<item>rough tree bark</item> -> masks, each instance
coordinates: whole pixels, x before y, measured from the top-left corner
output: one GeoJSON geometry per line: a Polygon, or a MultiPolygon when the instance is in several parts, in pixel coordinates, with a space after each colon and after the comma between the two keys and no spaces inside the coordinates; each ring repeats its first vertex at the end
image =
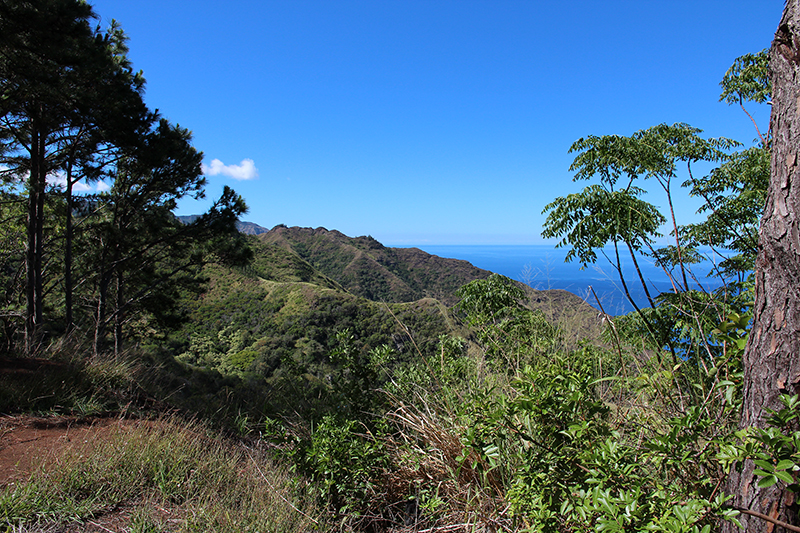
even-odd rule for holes
{"type": "MultiPolygon", "coordinates": [[[[755,271],[756,279],[754,319],[744,358],[743,409],[741,427],[764,427],[770,410],[779,410],[782,406],[778,398],[782,393],[800,394],[800,0],[788,0],[770,51],[770,77],[772,84],[772,112],[770,121],[773,139],[770,186],[759,235],[759,250],[755,271]]],[[[800,525],[797,501],[794,494],[783,489],[783,482],[768,488],[758,488],[752,461],[747,461],[740,472],[733,471],[727,486],[728,493],[734,495],[733,506],[757,512],[791,525],[800,525]]],[[[742,514],[740,520],[746,531],[782,533],[789,530],[753,515],[742,514]]],[[[723,526],[725,533],[742,531],[730,524],[723,526]]]]}

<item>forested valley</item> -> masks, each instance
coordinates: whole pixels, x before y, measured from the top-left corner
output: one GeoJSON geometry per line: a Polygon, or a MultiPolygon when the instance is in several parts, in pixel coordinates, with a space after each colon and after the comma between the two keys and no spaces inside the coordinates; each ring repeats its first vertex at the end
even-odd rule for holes
{"type": "Polygon", "coordinates": [[[788,1],[771,48],[736,58],[722,78],[720,99],[754,126],[752,143],[708,135],[686,123],[647,125],[629,135],[587,135],[565,149],[575,156],[570,170],[584,189],[549,202],[542,234],[567,250],[568,261],[610,264],[626,294],[636,284],[646,291],[649,304],[619,317],[566,291],[541,291],[459,260],[438,258],[415,248],[390,248],[370,236],[349,237],[335,230],[277,226],[269,230],[242,223],[247,201],[227,186],[204,214],[176,217],[178,201],[205,196],[206,179],[190,132],[145,106],[143,74],[132,70],[125,31],[115,23],[101,27],[91,5],[79,0],[0,1],[0,529],[13,532],[112,531],[638,532],[799,531],[800,409],[798,150],[800,143],[800,1],[788,1]],[[636,263],[644,256],[655,262],[671,281],[672,291],[655,294],[636,263]],[[671,208],[678,195],[701,199],[701,221],[684,225],[671,208]],[[718,255],[712,275],[723,283],[709,292],[693,269],[707,249],[718,255]],[[771,125],[757,124],[749,110],[771,104],[771,125]],[[42,430],[58,431],[58,445],[49,446],[42,430]],[[109,188],[89,194],[82,185],[102,183],[109,188]],[[632,274],[621,267],[628,259],[637,267],[632,274]]]}

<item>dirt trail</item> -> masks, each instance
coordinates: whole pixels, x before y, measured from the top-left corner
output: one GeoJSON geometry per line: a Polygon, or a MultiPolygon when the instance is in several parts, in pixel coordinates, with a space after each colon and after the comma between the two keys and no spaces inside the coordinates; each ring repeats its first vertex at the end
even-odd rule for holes
{"type": "Polygon", "coordinates": [[[130,422],[113,418],[82,418],[57,416],[49,417],[23,416],[0,417],[0,488],[27,479],[31,472],[40,465],[53,462],[67,446],[84,445],[94,443],[110,434],[112,429],[130,422]]]}
{"type": "MultiPolygon", "coordinates": [[[[39,466],[57,467],[56,460],[69,447],[87,447],[101,443],[105,439],[110,438],[122,427],[137,424],[136,420],[126,420],[113,417],[99,418],[82,418],[57,416],[41,417],[23,415],[0,417],[0,490],[11,488],[16,484],[24,482],[39,466]]],[[[130,531],[132,506],[126,502],[116,508],[92,519],[82,522],[37,524],[30,529],[26,528],[19,530],[31,533],[118,533],[130,531]]]]}

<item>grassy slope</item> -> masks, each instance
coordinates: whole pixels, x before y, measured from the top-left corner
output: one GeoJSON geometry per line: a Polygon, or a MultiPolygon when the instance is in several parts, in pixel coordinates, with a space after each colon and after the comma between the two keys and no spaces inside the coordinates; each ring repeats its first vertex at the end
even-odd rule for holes
{"type": "MultiPolygon", "coordinates": [[[[470,281],[487,278],[492,272],[478,268],[463,260],[443,258],[429,254],[417,248],[392,248],[384,246],[371,237],[349,237],[333,230],[279,226],[259,236],[259,242],[274,245],[284,250],[292,251],[353,294],[377,301],[402,302],[432,297],[449,307],[457,302],[456,290],[470,281]]],[[[597,330],[591,325],[596,323],[597,311],[577,296],[565,290],[536,290],[521,284],[529,299],[528,304],[531,308],[543,311],[549,320],[557,322],[580,322],[580,329],[585,333],[593,334],[597,330]]]]}
{"type": "MultiPolygon", "coordinates": [[[[398,362],[415,358],[415,350],[433,351],[441,334],[467,336],[449,308],[457,301],[456,290],[467,282],[490,275],[465,261],[439,258],[416,249],[386,248],[370,237],[350,238],[338,232],[321,229],[278,227],[252,240],[255,254],[252,264],[244,269],[209,268],[210,288],[201,301],[193,302],[192,320],[186,330],[193,346],[183,345],[184,360],[196,365],[255,373],[269,379],[288,363],[317,376],[327,373],[327,356],[336,346],[336,333],[348,330],[355,335],[358,348],[365,352],[385,344],[395,350],[398,362]],[[200,353],[209,343],[216,344],[216,359],[200,353]],[[238,336],[235,341],[220,340],[220,335],[238,336]]],[[[528,294],[530,308],[543,311],[548,320],[562,325],[577,336],[595,337],[599,331],[596,311],[576,296],[566,291],[539,291],[523,286],[528,294]]]]}
{"type": "MultiPolygon", "coordinates": [[[[456,290],[467,282],[487,277],[490,273],[472,266],[466,261],[439,258],[416,249],[386,248],[370,237],[349,238],[338,232],[321,229],[278,227],[252,240],[255,256],[251,265],[243,269],[231,269],[215,266],[207,268],[210,288],[201,300],[189,302],[193,310],[179,352],[186,363],[227,373],[252,373],[268,380],[285,372],[287,365],[297,371],[319,377],[330,371],[327,355],[337,347],[337,333],[348,331],[354,335],[357,348],[364,353],[385,344],[395,351],[395,362],[407,361],[435,349],[441,334],[469,337],[454,316],[451,307],[457,300],[456,290]]],[[[596,337],[599,331],[596,311],[576,296],[566,291],[538,291],[524,286],[532,309],[541,310],[549,321],[562,325],[576,337],[596,337]]]]}

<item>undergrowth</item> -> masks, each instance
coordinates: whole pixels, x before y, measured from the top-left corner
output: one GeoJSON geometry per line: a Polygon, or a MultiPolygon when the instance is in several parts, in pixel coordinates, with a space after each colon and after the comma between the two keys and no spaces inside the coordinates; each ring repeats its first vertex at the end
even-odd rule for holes
{"type": "Polygon", "coordinates": [[[268,420],[265,433],[301,475],[316,482],[317,490],[345,530],[482,532],[487,531],[559,533],[635,531],[707,533],[723,520],[735,520],[739,511],[727,507],[728,497],[720,490],[738,443],[737,424],[740,372],[736,350],[741,350],[746,318],[734,317],[714,331],[707,340],[724,354],[701,360],[685,357],[674,364],[630,337],[602,343],[564,343],[565,332],[519,304],[522,294],[507,280],[494,276],[462,288],[461,317],[475,333],[469,340],[443,336],[435,353],[420,353],[418,359],[394,370],[387,382],[356,379],[381,374],[380,357],[368,357],[323,400],[328,414],[296,419],[268,420]]]}
{"type": "Polygon", "coordinates": [[[140,384],[144,379],[146,372],[144,363],[132,354],[116,356],[97,356],[85,357],[82,351],[74,346],[56,346],[35,358],[7,360],[8,370],[0,373],[0,414],[27,413],[94,416],[110,412],[118,412],[134,405],[144,405],[147,395],[140,384]]]}
{"type": "MultiPolygon", "coordinates": [[[[737,517],[721,487],[730,466],[757,449],[765,466],[772,456],[766,445],[736,431],[741,373],[739,358],[746,335],[747,315],[732,315],[702,339],[710,349],[674,359],[641,342],[635,325],[610,322],[607,340],[573,341],[568,321],[555,324],[520,304],[524,295],[510,280],[494,276],[464,286],[456,312],[469,338],[441,336],[436,351],[418,351],[418,358],[397,365],[392,348],[383,344],[365,352],[357,348],[352,330],[339,331],[329,353],[331,371],[311,389],[302,386],[308,376],[286,374],[297,383],[296,389],[271,389],[270,383],[201,371],[153,354],[137,354],[138,359],[97,358],[56,365],[53,375],[79,384],[71,392],[51,378],[43,379],[38,393],[30,382],[28,407],[73,413],[149,411],[134,400],[149,394],[209,421],[207,426],[170,417],[121,425],[113,437],[89,448],[71,450],[54,468],[40,470],[27,483],[6,489],[0,497],[0,517],[7,528],[47,527],[51,524],[91,520],[126,508],[133,531],[365,531],[532,532],[551,533],[635,531],[707,533],[723,520],[737,517]],[[282,393],[281,403],[297,406],[294,415],[268,409],[271,396],[282,393]],[[46,404],[39,403],[45,389],[56,385],[46,404]],[[235,440],[227,441],[211,431],[212,426],[235,440]]],[[[793,451],[783,449],[778,468],[763,467],[767,481],[783,482],[793,451]]]]}

